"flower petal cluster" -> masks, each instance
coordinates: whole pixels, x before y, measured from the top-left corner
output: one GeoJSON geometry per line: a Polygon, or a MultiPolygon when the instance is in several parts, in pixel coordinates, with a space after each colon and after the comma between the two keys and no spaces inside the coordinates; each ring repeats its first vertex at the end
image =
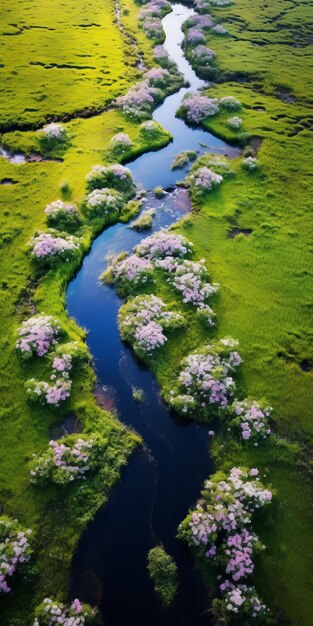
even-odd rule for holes
{"type": "Polygon", "coordinates": [[[59,485],[66,485],[76,480],[85,479],[85,475],[90,469],[91,456],[93,455],[93,439],[86,440],[79,437],[74,441],[71,439],[58,441],[50,440],[48,449],[43,455],[39,456],[34,455],[31,465],[31,482],[37,484],[43,484],[48,482],[52,482],[59,485]]]}
{"type": "Polygon", "coordinates": [[[198,43],[204,43],[205,41],[205,36],[203,32],[200,28],[191,28],[187,30],[185,37],[185,43],[191,45],[198,43]]]}
{"type": "Polygon", "coordinates": [[[49,383],[45,381],[38,381],[33,378],[25,382],[26,393],[29,399],[33,401],[38,401],[45,404],[58,407],[60,403],[69,398],[72,385],[69,372],[72,368],[72,356],[69,354],[64,354],[61,356],[57,356],[53,359],[52,368],[52,373],[50,377],[51,382],[49,383]]]}
{"type": "Polygon", "coordinates": [[[119,312],[119,328],[122,338],[130,343],[139,356],[148,355],[157,348],[161,347],[168,340],[163,331],[168,331],[173,330],[184,325],[185,320],[181,314],[167,310],[165,303],[159,298],[154,295],[149,296],[138,296],[129,300],[126,304],[122,306],[119,312]]]}
{"type": "Polygon", "coordinates": [[[241,437],[244,441],[259,441],[268,438],[271,434],[271,430],[269,426],[269,421],[271,414],[272,408],[259,403],[254,400],[245,399],[242,401],[236,400],[232,405],[227,416],[229,426],[240,433],[241,437]]]}
{"type": "Polygon", "coordinates": [[[5,516],[0,516],[0,592],[7,593],[12,590],[7,581],[28,562],[31,556],[32,550],[30,543],[30,535],[32,531],[29,529],[24,529],[17,521],[5,516]]]}
{"type": "Polygon", "coordinates": [[[76,598],[69,606],[57,601],[46,597],[36,610],[36,615],[33,626],[53,626],[54,624],[66,626],[87,626],[93,623],[96,616],[96,610],[91,608],[88,604],[83,604],[76,598]]]}
{"type": "Polygon", "coordinates": [[[121,154],[122,154],[129,148],[133,145],[133,143],[127,133],[120,132],[113,136],[110,141],[110,146],[114,152],[121,154]]]}
{"type": "Polygon", "coordinates": [[[243,167],[250,172],[255,171],[258,167],[258,162],[257,158],[251,156],[247,156],[249,157],[243,158],[242,164],[243,162],[243,167]]]}
{"type": "Polygon", "coordinates": [[[122,254],[112,259],[108,269],[102,274],[101,278],[105,283],[112,284],[116,283],[118,287],[122,287],[130,283],[137,286],[139,285],[143,285],[147,282],[152,279],[153,273],[153,267],[149,259],[141,258],[134,254],[127,257],[122,254]]]}
{"type": "Polygon", "coordinates": [[[16,348],[20,351],[23,358],[27,359],[34,355],[42,357],[48,352],[50,348],[56,344],[61,333],[61,327],[57,319],[53,318],[54,317],[40,314],[28,319],[29,320],[24,321],[18,331],[18,338],[16,342],[16,348]]]}
{"type": "Polygon", "coordinates": [[[174,233],[165,229],[163,229],[142,240],[134,249],[137,255],[151,260],[164,258],[168,256],[182,258],[188,256],[192,253],[192,243],[182,236],[174,233]]]}
{"type": "Polygon", "coordinates": [[[65,230],[69,227],[73,227],[77,226],[81,223],[81,219],[77,208],[74,204],[66,203],[59,199],[47,205],[45,209],[45,213],[47,217],[47,223],[51,226],[60,230],[65,230]]]}
{"type": "Polygon", "coordinates": [[[208,167],[204,166],[198,170],[196,175],[194,179],[194,184],[197,190],[204,191],[209,191],[219,186],[223,180],[223,176],[216,173],[208,167]]]}
{"type": "MultiPolygon", "coordinates": [[[[238,344],[234,339],[226,338],[212,344],[206,345],[199,351],[193,352],[182,361],[181,366],[181,370],[176,383],[170,394],[169,399],[170,404],[177,410],[181,410],[181,403],[180,398],[181,394],[186,394],[193,399],[193,409],[197,411],[198,417],[210,417],[213,407],[224,410],[235,390],[235,383],[231,375],[241,363],[241,359],[238,353],[233,349],[238,344]],[[177,403],[176,399],[177,395],[179,399],[177,403]]],[[[188,413],[188,407],[184,407],[183,413],[188,413]]]]}
{"type": "Polygon", "coordinates": [[[198,63],[202,65],[207,65],[211,63],[214,59],[215,58],[215,54],[213,50],[212,50],[206,46],[202,45],[198,45],[191,51],[191,55],[194,60],[198,63]]]}
{"type": "Polygon", "coordinates": [[[208,117],[215,115],[219,112],[218,99],[216,98],[210,98],[201,94],[200,92],[193,92],[186,95],[179,110],[186,118],[188,122],[195,124],[199,124],[203,120],[208,117]]]}
{"type": "Polygon", "coordinates": [[[272,493],[260,482],[258,470],[239,467],[233,467],[228,475],[222,472],[216,473],[205,483],[201,498],[198,502],[196,507],[179,526],[178,536],[186,541],[197,550],[199,554],[212,561],[214,565],[224,569],[227,578],[219,587],[227,611],[239,612],[249,596],[248,608],[249,612],[256,613],[266,608],[258,599],[254,589],[245,586],[242,581],[253,573],[254,569],[253,555],[264,548],[256,534],[247,529],[251,525],[254,512],[258,509],[270,503],[272,499],[272,493]],[[249,590],[248,596],[243,595],[249,590]]]}
{"type": "Polygon", "coordinates": [[[62,237],[56,234],[56,231],[44,233],[40,233],[34,236],[30,241],[31,255],[38,263],[51,264],[58,260],[69,260],[80,250],[79,240],[73,236],[69,235],[63,235],[62,237]]]}
{"type": "Polygon", "coordinates": [[[162,24],[161,19],[157,17],[147,17],[143,23],[142,27],[148,37],[154,39],[159,39],[164,36],[164,32],[162,24]]]}

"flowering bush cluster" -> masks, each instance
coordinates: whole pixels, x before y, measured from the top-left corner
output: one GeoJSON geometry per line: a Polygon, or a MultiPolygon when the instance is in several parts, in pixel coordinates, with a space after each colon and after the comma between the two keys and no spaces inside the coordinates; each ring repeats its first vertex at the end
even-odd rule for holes
{"type": "Polygon", "coordinates": [[[128,341],[133,347],[136,353],[140,356],[148,355],[157,348],[162,347],[167,340],[167,338],[163,331],[168,331],[173,330],[184,325],[184,318],[181,314],[169,311],[162,300],[154,295],[147,296],[136,296],[123,305],[119,312],[119,327],[122,339],[128,341]]]}
{"type": "Polygon", "coordinates": [[[115,155],[120,157],[124,155],[133,145],[133,143],[127,133],[120,132],[113,136],[111,140],[110,141],[110,147],[112,151],[115,155]]]}
{"type": "Polygon", "coordinates": [[[241,104],[240,101],[233,96],[223,96],[219,101],[220,106],[228,110],[236,110],[241,108],[241,104]]]}
{"type": "Polygon", "coordinates": [[[230,427],[239,432],[243,440],[248,440],[257,441],[268,438],[271,434],[271,430],[269,426],[269,421],[272,411],[271,407],[264,406],[257,402],[246,399],[242,401],[236,400],[230,408],[229,414],[227,417],[230,427]]]}
{"type": "Polygon", "coordinates": [[[205,96],[198,92],[188,93],[184,98],[180,108],[179,108],[177,113],[182,116],[186,118],[188,122],[195,124],[199,124],[203,120],[208,117],[215,115],[219,112],[218,99],[205,96]]]}
{"type": "Polygon", "coordinates": [[[152,280],[153,274],[153,267],[150,260],[141,258],[134,254],[127,257],[123,254],[121,254],[111,260],[111,262],[107,270],[101,275],[101,279],[104,283],[111,284],[116,284],[118,288],[123,289],[123,288],[127,289],[127,285],[130,283],[136,286],[145,284],[148,280],[152,280]]]}
{"type": "Polygon", "coordinates": [[[38,381],[33,378],[25,382],[26,393],[29,399],[33,401],[40,401],[41,403],[58,407],[60,403],[69,398],[72,384],[69,373],[72,368],[72,356],[66,353],[61,356],[55,356],[52,363],[52,373],[50,377],[50,383],[43,381],[38,381]]]}
{"type": "Polygon", "coordinates": [[[38,484],[43,484],[47,482],[52,482],[59,485],[65,485],[75,480],[85,479],[85,475],[95,463],[96,459],[93,439],[85,440],[79,437],[75,440],[71,437],[60,441],[51,440],[47,451],[41,456],[33,455],[33,460],[31,464],[31,482],[38,484]]]}
{"type": "Polygon", "coordinates": [[[81,224],[81,219],[78,211],[76,206],[72,204],[66,203],[61,200],[56,200],[46,206],[45,213],[47,217],[47,221],[48,225],[58,229],[59,230],[69,230],[74,229],[81,224]]]}
{"type": "Polygon", "coordinates": [[[41,132],[43,132],[47,139],[51,140],[57,140],[64,139],[66,135],[66,131],[63,125],[59,123],[51,123],[49,124],[44,126],[41,132]]]}
{"type": "Polygon", "coordinates": [[[184,23],[184,27],[188,28],[195,27],[202,29],[210,29],[213,25],[213,21],[210,15],[196,15],[196,14],[188,18],[184,23]]]}
{"type": "Polygon", "coordinates": [[[138,256],[151,260],[164,258],[168,256],[183,258],[190,255],[192,252],[192,243],[182,236],[166,230],[165,229],[159,231],[144,239],[135,247],[135,251],[138,256]]]}
{"type": "Polygon", "coordinates": [[[250,172],[255,171],[258,167],[258,163],[257,158],[250,156],[249,156],[245,158],[244,157],[242,163],[244,168],[250,172]]]}
{"type": "Polygon", "coordinates": [[[128,168],[118,163],[107,166],[99,165],[94,165],[86,176],[87,186],[89,191],[96,190],[101,190],[105,188],[114,189],[128,197],[133,197],[136,191],[131,172],[128,168]]]}
{"type": "Polygon", "coordinates": [[[85,199],[85,209],[88,216],[102,216],[104,217],[109,216],[117,216],[124,203],[123,195],[115,189],[103,188],[101,189],[95,189],[88,194],[85,199]]]}
{"type": "Polygon", "coordinates": [[[146,71],[145,77],[147,81],[148,79],[149,84],[153,86],[162,88],[163,87],[168,83],[170,76],[170,74],[168,70],[164,68],[158,67],[153,67],[152,69],[147,72],[146,71]]]}
{"type": "Polygon", "coordinates": [[[153,0],[149,3],[140,11],[139,15],[139,19],[142,20],[147,18],[156,17],[160,18],[162,17],[171,10],[171,4],[166,0],[153,0]]]}
{"type": "Polygon", "coordinates": [[[223,179],[222,175],[217,174],[212,170],[205,166],[200,168],[194,178],[194,185],[196,189],[201,192],[210,191],[215,188],[219,186],[223,179]]]}
{"type": "Polygon", "coordinates": [[[52,228],[51,231],[46,233],[40,233],[34,236],[30,241],[31,256],[37,263],[51,266],[60,261],[69,261],[75,257],[80,249],[79,240],[73,236],[67,235],[59,236],[52,228]]]}
{"type": "Polygon", "coordinates": [[[224,35],[228,34],[228,32],[226,28],[222,25],[220,24],[216,24],[212,29],[213,32],[218,35],[224,35]]]}
{"type": "Polygon", "coordinates": [[[155,262],[155,267],[165,270],[169,276],[167,280],[171,283],[176,290],[180,292],[184,303],[191,303],[196,307],[199,315],[212,326],[215,315],[213,311],[206,301],[217,292],[219,286],[216,282],[213,285],[208,282],[208,273],[203,259],[198,262],[187,260],[176,259],[173,257],[167,257],[164,259],[157,259],[155,262]]]}
{"type": "Polygon", "coordinates": [[[215,57],[215,53],[209,48],[203,45],[198,45],[191,51],[191,55],[192,59],[194,59],[197,64],[206,65],[210,64],[215,57]]]}
{"type": "Polygon", "coordinates": [[[227,123],[229,127],[233,130],[237,130],[241,127],[242,123],[242,119],[237,116],[233,116],[233,117],[227,119],[227,123]]]}
{"type": "Polygon", "coordinates": [[[174,63],[170,58],[168,53],[166,49],[161,45],[158,45],[154,47],[153,52],[153,57],[156,62],[160,65],[165,68],[168,68],[173,67],[174,63]]]}
{"type": "Polygon", "coordinates": [[[164,32],[161,20],[157,17],[148,17],[143,23],[142,27],[148,37],[154,39],[162,40],[164,37],[164,32]]]}
{"type": "Polygon", "coordinates": [[[146,121],[141,123],[139,129],[142,136],[147,138],[148,139],[152,139],[156,138],[162,134],[163,134],[163,130],[160,126],[159,124],[152,120],[148,120],[146,121]]]}
{"type": "Polygon", "coordinates": [[[16,348],[20,351],[23,358],[27,359],[34,355],[39,356],[44,356],[49,351],[50,347],[56,344],[61,333],[61,327],[57,319],[53,318],[54,317],[40,314],[33,317],[23,322],[18,331],[18,338],[16,342],[16,348]]]}
{"type": "Polygon", "coordinates": [[[16,572],[19,572],[23,565],[29,561],[32,551],[29,539],[32,530],[22,528],[18,522],[6,516],[0,516],[0,592],[7,593],[11,591],[8,581],[16,572]]]}
{"type": "Polygon", "coordinates": [[[205,42],[205,36],[203,32],[200,28],[191,28],[187,30],[185,37],[185,44],[187,45],[191,45],[203,43],[205,42]]]}
{"type": "Polygon", "coordinates": [[[96,614],[96,610],[91,608],[88,604],[83,604],[76,598],[69,606],[59,602],[46,597],[39,607],[37,607],[35,620],[33,626],[52,626],[55,624],[61,624],[64,626],[87,626],[93,623],[96,614]]]}
{"type": "Polygon", "coordinates": [[[199,554],[212,561],[214,565],[224,570],[226,578],[219,586],[219,590],[222,595],[222,603],[227,610],[235,613],[248,610],[254,617],[267,609],[261,602],[257,596],[254,588],[242,584],[242,580],[251,575],[254,570],[253,555],[264,548],[256,534],[247,529],[251,525],[254,512],[258,509],[270,503],[272,499],[272,494],[259,480],[259,471],[255,468],[249,470],[245,468],[233,467],[227,475],[221,472],[216,473],[205,484],[199,501],[195,510],[191,511],[179,527],[178,536],[187,541],[190,546],[194,547],[199,554]]]}
{"type": "Polygon", "coordinates": [[[144,80],[134,84],[125,95],[117,98],[115,104],[119,108],[127,115],[140,119],[144,119],[150,116],[152,108],[160,98],[160,93],[146,81],[144,80]]]}
{"type": "Polygon", "coordinates": [[[212,408],[224,410],[235,390],[235,383],[231,375],[240,364],[242,359],[234,349],[237,345],[236,341],[230,338],[226,338],[212,344],[206,345],[199,351],[193,352],[182,361],[181,370],[176,383],[170,393],[168,402],[179,412],[186,414],[196,412],[198,418],[209,418],[212,413],[212,408]]]}

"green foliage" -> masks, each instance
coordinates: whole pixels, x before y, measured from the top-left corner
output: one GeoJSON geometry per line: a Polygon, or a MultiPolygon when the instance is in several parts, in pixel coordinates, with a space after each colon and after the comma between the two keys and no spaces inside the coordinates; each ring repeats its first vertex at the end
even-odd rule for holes
{"type": "Polygon", "coordinates": [[[148,556],[148,571],[153,582],[155,591],[159,597],[162,604],[166,607],[172,603],[178,588],[177,567],[172,558],[169,554],[167,554],[163,546],[159,545],[149,551],[148,556]]]}

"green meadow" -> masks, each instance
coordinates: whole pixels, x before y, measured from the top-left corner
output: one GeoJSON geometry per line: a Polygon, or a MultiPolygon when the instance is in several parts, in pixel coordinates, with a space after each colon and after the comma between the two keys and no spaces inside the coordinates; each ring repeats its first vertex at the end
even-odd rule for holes
{"type": "MultiPolygon", "coordinates": [[[[9,179],[13,184],[0,185],[0,308],[1,314],[0,507],[35,533],[35,558],[27,580],[17,582],[13,597],[0,598],[2,626],[29,626],[35,605],[48,595],[66,599],[72,555],[83,528],[106,499],[131,451],[141,441],[118,422],[116,416],[99,409],[93,397],[94,374],[89,362],[76,366],[71,400],[55,411],[26,402],[25,379],[47,377],[47,364],[35,362],[24,365],[14,349],[17,326],[36,311],[58,316],[68,339],[83,342],[87,333],[68,319],[65,309],[65,288],[78,267],[77,263],[38,276],[27,253],[27,243],[36,230],[45,229],[44,206],[59,197],[80,203],[85,193],[85,177],[93,164],[110,162],[109,140],[118,132],[127,132],[133,141],[132,156],[159,146],[144,145],[137,126],[116,110],[103,110],[142,74],[137,68],[138,52],[151,64],[151,45],[137,23],[138,7],[130,0],[121,4],[124,33],[117,27],[113,1],[69,0],[41,3],[36,0],[1,2],[0,69],[2,84],[0,114],[1,142],[5,147],[28,154],[39,151],[35,130],[48,120],[64,120],[69,138],[68,148],[52,156],[62,159],[15,165],[0,158],[0,180],[9,179]],[[54,486],[42,490],[29,484],[29,464],[32,454],[44,450],[56,427],[68,414],[75,414],[85,432],[100,431],[109,441],[111,450],[101,471],[83,486],[61,491],[54,486]]],[[[308,79],[313,67],[308,25],[312,10],[308,1],[282,0],[267,5],[257,0],[240,0],[226,8],[210,11],[230,31],[228,36],[207,35],[207,43],[216,53],[215,65],[225,81],[211,87],[207,93],[213,96],[233,95],[241,101],[242,130],[234,132],[226,125],[229,114],[223,113],[203,123],[206,128],[227,141],[256,149],[260,168],[250,173],[243,169],[240,156],[231,165],[235,174],[193,206],[193,212],[177,228],[195,244],[196,258],[205,258],[212,280],[221,284],[214,302],[218,326],[207,332],[185,306],[189,333],[179,330],[150,365],[166,393],[183,356],[212,337],[233,336],[239,340],[243,361],[238,386],[255,398],[265,397],[274,408],[274,432],[296,445],[253,450],[216,439],[214,446],[215,465],[254,464],[266,472],[278,495],[269,519],[258,531],[268,550],[257,560],[257,586],[263,598],[278,613],[281,625],[310,626],[313,608],[312,587],[313,539],[311,529],[312,502],[311,485],[313,343],[310,316],[312,308],[312,273],[310,220],[312,201],[312,147],[313,91],[308,79]]],[[[157,292],[175,307],[181,304],[165,284],[158,280],[157,292]]],[[[97,230],[85,222],[83,231],[84,249],[87,253],[97,230]]],[[[169,138],[165,133],[158,145],[165,145],[169,138]]]]}

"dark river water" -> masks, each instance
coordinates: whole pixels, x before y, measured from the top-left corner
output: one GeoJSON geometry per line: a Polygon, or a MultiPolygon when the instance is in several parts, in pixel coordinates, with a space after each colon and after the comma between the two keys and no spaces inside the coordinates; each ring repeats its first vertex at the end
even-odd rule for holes
{"type": "MultiPolygon", "coordinates": [[[[122,224],[116,224],[106,230],[96,239],[79,272],[69,286],[67,294],[68,314],[89,330],[88,345],[93,356],[98,382],[98,386],[114,405],[122,422],[136,430],[145,444],[132,455],[106,505],[99,511],[82,536],[73,560],[71,591],[72,595],[99,607],[104,623],[108,626],[197,626],[210,623],[210,618],[205,614],[207,594],[200,577],[194,568],[193,560],[186,546],[175,538],[177,527],[199,495],[202,483],[212,470],[210,458],[208,429],[203,426],[178,420],[161,399],[158,386],[152,375],[134,357],[131,351],[120,339],[117,324],[117,314],[122,302],[112,287],[101,285],[98,278],[106,266],[108,255],[129,250],[145,236],[122,224]],[[179,575],[179,591],[171,608],[164,610],[155,595],[147,570],[147,553],[150,548],[161,542],[177,563],[179,575]],[[132,387],[144,389],[144,401],[139,403],[133,400],[132,387]]],[[[202,130],[191,129],[181,120],[175,119],[175,113],[185,92],[185,88],[165,100],[152,116],[173,134],[174,139],[172,143],[157,152],[146,153],[129,164],[135,180],[150,191],[156,186],[168,187],[186,175],[180,171],[171,172],[170,166],[173,156],[183,150],[208,151],[235,156],[239,151],[202,130]]],[[[172,13],[162,19],[166,35],[165,46],[194,91],[205,84],[197,77],[183,55],[180,43],[183,37],[181,25],[194,11],[180,4],[174,4],[172,13]]],[[[149,191],[142,208],[156,207],[156,213],[152,231],[175,223],[190,207],[187,190],[176,189],[159,200],[149,191]]]]}

